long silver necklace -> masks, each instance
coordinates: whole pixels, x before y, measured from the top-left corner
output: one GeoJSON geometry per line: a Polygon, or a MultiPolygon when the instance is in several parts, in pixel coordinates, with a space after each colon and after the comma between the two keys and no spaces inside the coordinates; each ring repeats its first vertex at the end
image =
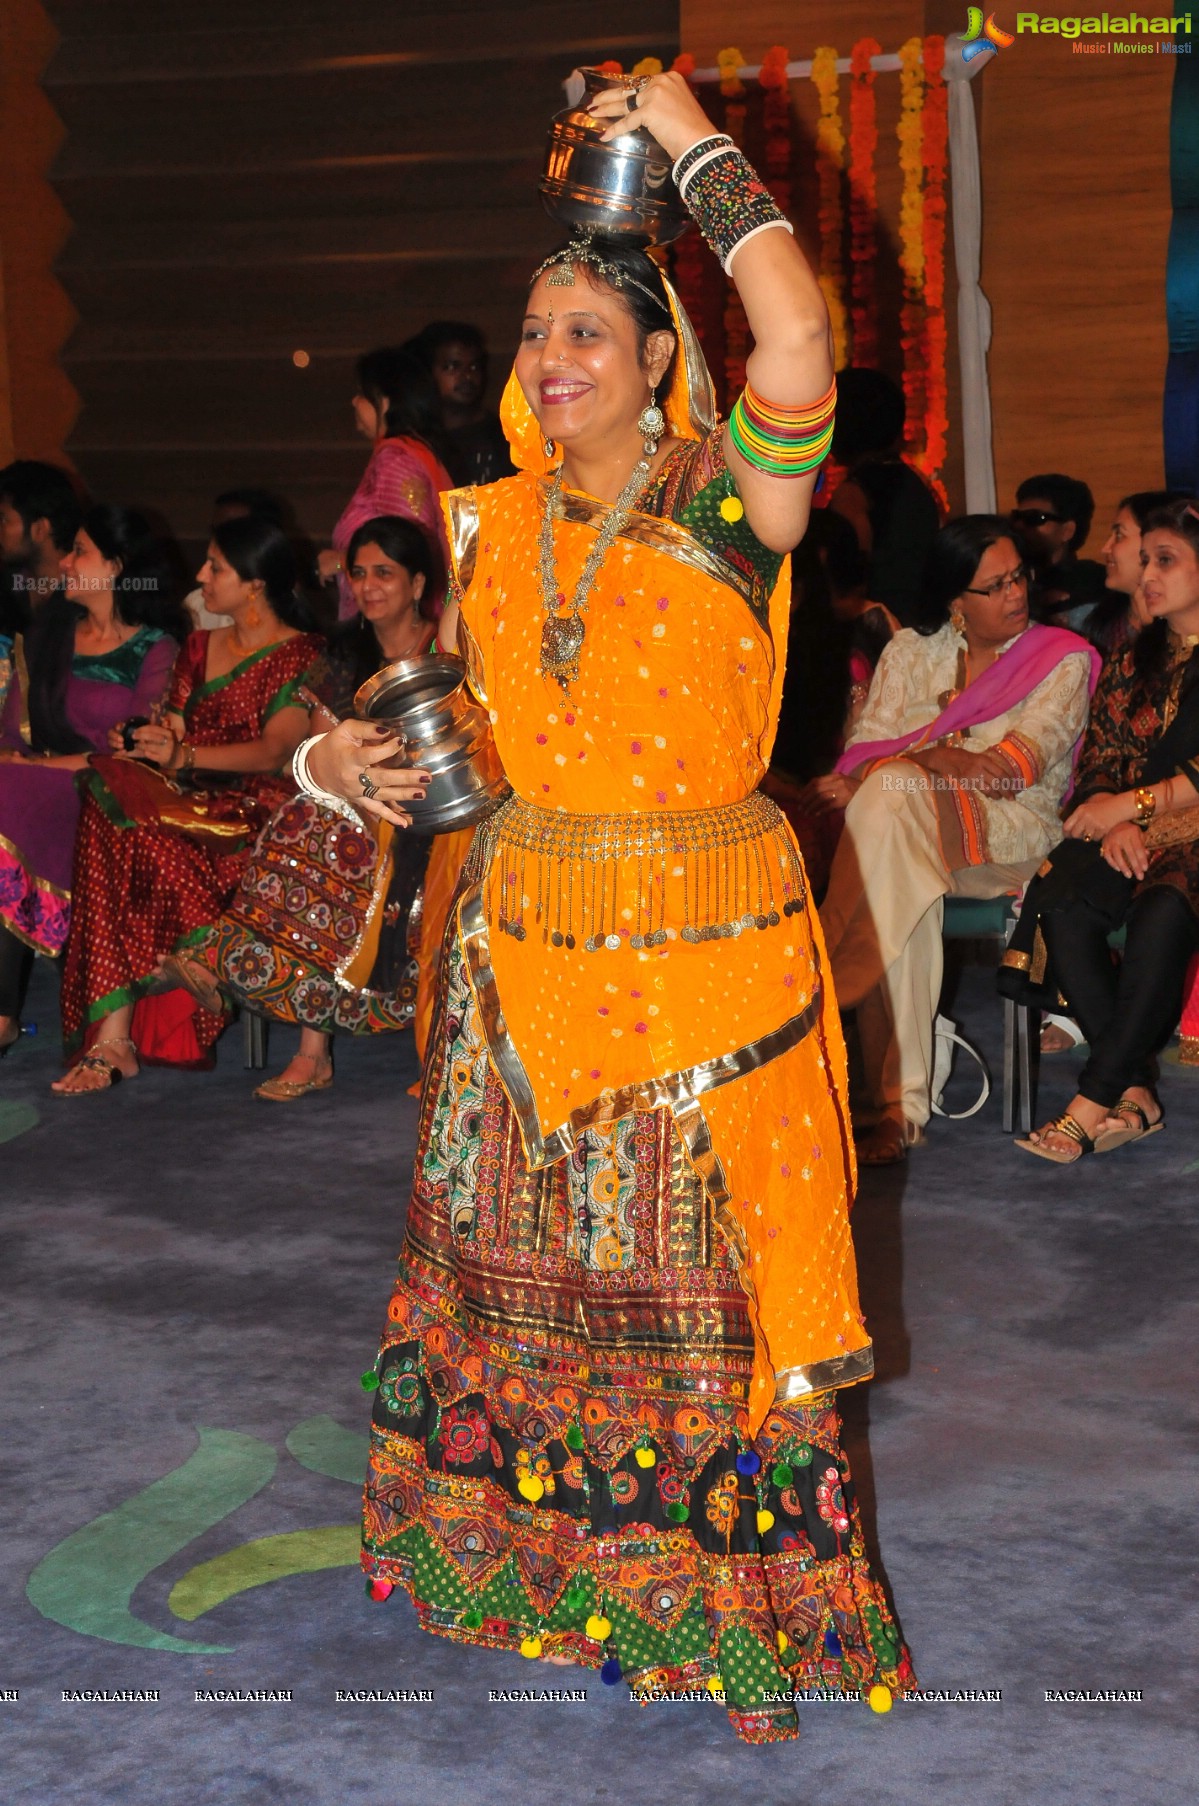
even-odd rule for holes
{"type": "Polygon", "coordinates": [[[555,678],[565,694],[578,676],[579,658],[585,636],[585,625],[581,617],[587,608],[590,592],[602,561],[626,523],[632,505],[644,485],[651,468],[649,457],[639,459],[617,500],[602,523],[569,602],[569,612],[563,616],[557,612],[568,600],[558,586],[553,537],[553,522],[563,482],[563,466],[559,466],[548,492],[540,530],[540,581],[546,616],[542,632],[540,668],[544,675],[555,678]]]}

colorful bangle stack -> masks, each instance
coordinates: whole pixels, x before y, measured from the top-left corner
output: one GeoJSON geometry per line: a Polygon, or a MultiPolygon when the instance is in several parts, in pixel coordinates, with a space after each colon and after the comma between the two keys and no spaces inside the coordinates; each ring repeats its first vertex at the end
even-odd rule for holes
{"type": "Polygon", "coordinates": [[[769,191],[743,153],[732,142],[719,143],[715,138],[701,141],[682,156],[675,166],[679,194],[728,275],[735,254],[745,242],[765,230],[781,227],[793,233],[793,227],[778,208],[769,191]]]}
{"type": "Polygon", "coordinates": [[[731,443],[747,462],[771,476],[797,477],[815,469],[826,458],[832,441],[836,399],[836,380],[818,402],[790,408],[763,400],[748,383],[732,410],[728,424],[731,443]]]}

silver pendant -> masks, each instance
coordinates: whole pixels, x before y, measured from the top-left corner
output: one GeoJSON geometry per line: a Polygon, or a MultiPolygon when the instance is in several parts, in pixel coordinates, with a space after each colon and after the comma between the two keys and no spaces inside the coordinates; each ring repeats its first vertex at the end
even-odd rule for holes
{"type": "Polygon", "coordinates": [[[565,616],[550,615],[543,624],[540,667],[544,675],[554,677],[564,688],[577,678],[579,655],[585,636],[585,625],[581,618],[577,614],[565,616]]]}

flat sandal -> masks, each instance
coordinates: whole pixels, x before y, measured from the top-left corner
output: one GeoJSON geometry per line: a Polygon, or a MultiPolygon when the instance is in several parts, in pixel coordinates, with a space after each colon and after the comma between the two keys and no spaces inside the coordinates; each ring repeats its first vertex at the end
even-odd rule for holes
{"type": "Polygon", "coordinates": [[[1069,1111],[1064,1113],[1050,1122],[1040,1131],[1041,1135],[1056,1131],[1065,1135],[1077,1144],[1078,1152],[1072,1153],[1062,1149],[1052,1148],[1030,1138],[1016,1138],[1015,1145],[1025,1151],[1056,1164],[1066,1165],[1075,1163],[1085,1155],[1095,1152],[1096,1142],[1069,1111]]]}
{"type": "Polygon", "coordinates": [[[1117,1148],[1140,1140],[1165,1128],[1163,1112],[1159,1101],[1159,1118],[1151,1123],[1142,1107],[1131,1099],[1122,1099],[1109,1114],[1125,1118],[1127,1127],[1109,1130],[1095,1139],[1095,1152],[1102,1153],[1113,1151],[1117,1148]],[[1139,1127],[1131,1120],[1134,1116],[1139,1119],[1139,1127]]]}

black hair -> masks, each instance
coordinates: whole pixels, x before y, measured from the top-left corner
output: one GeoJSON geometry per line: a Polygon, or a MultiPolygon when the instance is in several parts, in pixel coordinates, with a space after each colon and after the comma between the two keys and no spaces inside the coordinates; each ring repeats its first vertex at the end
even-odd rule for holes
{"type": "Polygon", "coordinates": [[[438,394],[429,367],[407,346],[379,347],[360,356],[356,365],[358,392],[372,402],[380,413],[383,437],[410,437],[420,440],[444,463],[451,454],[446,441],[438,394]]]}
{"type": "MultiPolygon", "coordinates": [[[[1184,495],[1163,506],[1149,511],[1142,525],[1142,536],[1155,530],[1165,531],[1184,539],[1199,559],[1199,502],[1184,495]]],[[[1170,654],[1170,633],[1168,619],[1159,617],[1145,626],[1137,636],[1134,645],[1134,666],[1139,676],[1146,677],[1159,674],[1165,670],[1170,654]]],[[[1198,679],[1189,667],[1181,687],[1187,692],[1198,679]]],[[[1193,658],[1188,664],[1199,674],[1199,666],[1193,658]]]]}
{"type": "Polygon", "coordinates": [[[247,513],[269,521],[286,531],[291,532],[294,526],[294,512],[287,501],[270,490],[254,486],[227,489],[216,496],[213,502],[214,509],[241,508],[247,513]]]}
{"type": "Polygon", "coordinates": [[[1117,506],[1117,511],[1126,510],[1135,518],[1139,529],[1143,532],[1147,521],[1152,514],[1168,508],[1175,504],[1187,502],[1192,499],[1183,491],[1158,490],[1154,491],[1134,492],[1122,498],[1117,506]]]}
{"type": "Polygon", "coordinates": [[[21,518],[27,534],[34,522],[43,518],[48,521],[53,542],[60,552],[69,552],[80,522],[83,506],[75,485],[66,472],[51,464],[35,460],[16,460],[0,470],[0,498],[6,499],[21,518]]]}
{"type": "MultiPolygon", "coordinates": [[[[435,575],[439,562],[425,532],[415,523],[398,516],[379,516],[362,524],[351,537],[345,553],[345,568],[349,570],[364,545],[377,544],[387,557],[407,570],[411,576],[425,576],[425,587],[418,604],[418,613],[432,625],[433,617],[430,612],[435,593],[435,575]]],[[[331,636],[330,652],[348,665],[355,690],[378,670],[384,655],[372,624],[357,611],[354,617],[340,624],[331,636]]]]}
{"type": "Polygon", "coordinates": [[[431,369],[437,353],[448,345],[459,343],[474,348],[485,361],[487,354],[486,340],[480,328],[470,323],[451,320],[438,320],[427,323],[412,339],[406,341],[404,349],[408,349],[431,369]]]}
{"type": "MultiPolygon", "coordinates": [[[[655,395],[669,396],[681,347],[660,267],[644,250],[630,245],[620,238],[594,233],[589,240],[590,247],[618,274],[610,277],[585,262],[575,268],[594,286],[608,287],[624,301],[635,325],[638,354],[643,357],[649,335],[658,331],[669,331],[675,334],[675,343],[668,363],[655,389],[655,395]]],[[[570,246],[563,245],[550,255],[558,256],[570,246]]]]}
{"type": "Polygon", "coordinates": [[[847,367],[837,373],[837,408],[831,454],[840,463],[850,465],[863,458],[890,452],[902,436],[906,420],[906,402],[901,386],[883,371],[868,367],[847,367]]]}
{"type": "MultiPolygon", "coordinates": [[[[181,643],[191,628],[181,597],[184,580],[182,560],[175,545],[140,511],[99,503],[85,510],[76,530],[84,532],[105,558],[121,566],[113,584],[114,614],[124,625],[154,627],[181,643]]],[[[85,611],[66,594],[57,590],[36,610],[26,637],[31,740],[35,750],[67,754],[88,751],[91,745],[72,729],[66,715],[66,685],[73,657],[75,630],[85,611]]]]}
{"type": "Polygon", "coordinates": [[[262,581],[267,599],[277,617],[286,625],[303,632],[317,631],[315,618],[309,604],[298,590],[299,572],[295,551],[289,538],[278,525],[264,517],[250,514],[215,524],[210,532],[212,541],[244,583],[262,581]]]}
{"type": "Polygon", "coordinates": [[[1016,529],[1010,521],[995,515],[975,514],[956,517],[942,526],[933,542],[926,562],[923,589],[918,615],[911,624],[923,635],[933,635],[949,621],[953,601],[971,585],[984,553],[992,546],[1004,540],[1011,541],[1024,562],[1024,545],[1016,529]]]}
{"type": "Polygon", "coordinates": [[[1074,538],[1070,543],[1070,552],[1077,552],[1087,539],[1093,519],[1095,506],[1092,492],[1086,482],[1058,473],[1049,473],[1031,477],[1020,484],[1016,492],[1017,506],[1023,506],[1027,497],[1044,498],[1063,519],[1074,522],[1076,529],[1074,538]]]}

